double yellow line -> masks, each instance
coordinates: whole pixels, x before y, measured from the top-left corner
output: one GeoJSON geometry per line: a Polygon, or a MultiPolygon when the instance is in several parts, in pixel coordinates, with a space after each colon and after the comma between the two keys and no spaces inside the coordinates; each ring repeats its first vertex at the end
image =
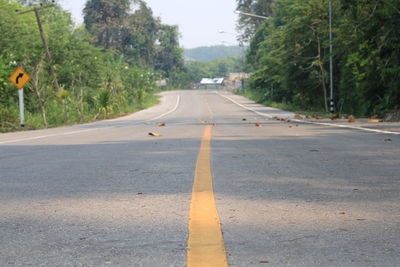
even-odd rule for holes
{"type": "Polygon", "coordinates": [[[189,233],[187,259],[187,267],[204,266],[216,266],[221,267],[228,266],[225,247],[221,229],[220,221],[217,210],[214,194],[211,167],[211,146],[212,126],[206,126],[203,137],[196,165],[194,183],[192,191],[192,199],[190,207],[189,222],[189,233]]]}

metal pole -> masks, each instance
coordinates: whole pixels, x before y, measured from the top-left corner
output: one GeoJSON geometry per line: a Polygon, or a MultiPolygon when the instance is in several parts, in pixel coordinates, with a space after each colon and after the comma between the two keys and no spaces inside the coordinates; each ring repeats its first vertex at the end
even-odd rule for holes
{"type": "Polygon", "coordinates": [[[23,90],[25,89],[21,88],[23,89],[18,90],[19,98],[20,115],[20,124],[21,128],[24,128],[24,99],[23,90]]]}
{"type": "Polygon", "coordinates": [[[330,112],[333,113],[334,113],[334,109],[333,88],[333,46],[332,27],[332,0],[329,0],[329,35],[330,55],[330,112]]]}

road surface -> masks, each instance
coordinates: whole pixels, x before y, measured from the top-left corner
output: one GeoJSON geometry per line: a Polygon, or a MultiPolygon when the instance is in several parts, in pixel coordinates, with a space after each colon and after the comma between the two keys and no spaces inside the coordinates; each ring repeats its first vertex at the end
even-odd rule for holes
{"type": "Polygon", "coordinates": [[[227,260],[230,266],[400,266],[400,136],[395,134],[399,129],[397,124],[388,125],[389,132],[374,126],[379,132],[330,125],[304,123],[295,119],[292,113],[260,106],[244,98],[222,91],[173,91],[163,93],[162,102],[157,106],[122,118],[75,126],[4,134],[0,134],[0,266],[187,266],[196,266],[191,260],[201,257],[197,249],[216,245],[216,257],[227,260]],[[213,230],[206,234],[202,234],[199,224],[213,230]],[[158,127],[157,122],[164,122],[166,126],[158,127]],[[202,200],[204,191],[209,198],[202,200]],[[287,118],[290,122],[276,118],[287,118]]]}

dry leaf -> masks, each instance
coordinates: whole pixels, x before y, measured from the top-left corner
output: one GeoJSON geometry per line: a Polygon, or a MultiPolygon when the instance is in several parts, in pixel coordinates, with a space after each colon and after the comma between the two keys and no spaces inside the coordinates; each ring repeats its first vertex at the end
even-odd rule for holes
{"type": "Polygon", "coordinates": [[[339,214],[343,215],[347,213],[344,212],[339,212],[339,214]]]}
{"type": "Polygon", "coordinates": [[[165,126],[167,125],[163,122],[158,122],[156,125],[160,127],[165,126]]]}
{"type": "Polygon", "coordinates": [[[259,123],[255,123],[256,128],[257,127],[261,127],[261,124],[259,123]]]}
{"type": "Polygon", "coordinates": [[[151,136],[158,137],[162,135],[159,133],[151,132],[147,133],[151,136]]]}

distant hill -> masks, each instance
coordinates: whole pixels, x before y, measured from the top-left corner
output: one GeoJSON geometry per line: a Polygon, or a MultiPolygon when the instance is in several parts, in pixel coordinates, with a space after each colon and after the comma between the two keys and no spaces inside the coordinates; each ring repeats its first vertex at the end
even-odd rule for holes
{"type": "Polygon", "coordinates": [[[194,60],[204,62],[209,62],[220,58],[233,57],[243,56],[247,47],[233,46],[229,46],[219,45],[217,46],[207,46],[190,49],[184,49],[184,55],[187,61],[194,60]]]}

